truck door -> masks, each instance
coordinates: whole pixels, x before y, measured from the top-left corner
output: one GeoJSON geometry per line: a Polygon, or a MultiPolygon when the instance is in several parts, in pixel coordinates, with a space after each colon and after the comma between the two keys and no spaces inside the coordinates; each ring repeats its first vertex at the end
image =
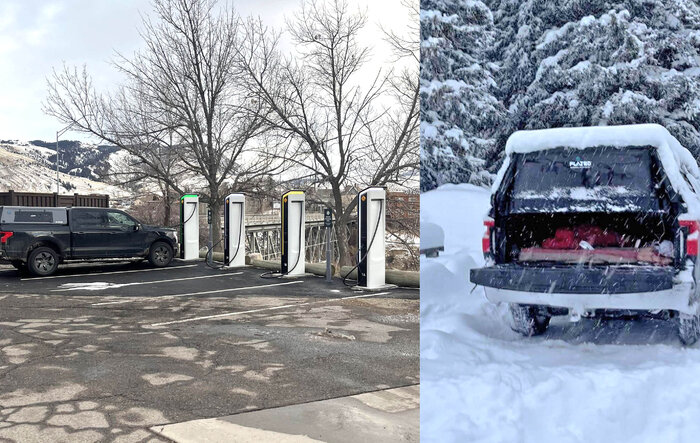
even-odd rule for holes
{"type": "Polygon", "coordinates": [[[141,227],[140,223],[125,213],[117,210],[106,210],[109,235],[109,239],[114,256],[118,256],[129,257],[143,254],[147,247],[147,234],[141,227]]]}
{"type": "Polygon", "coordinates": [[[89,258],[108,257],[114,254],[109,238],[109,235],[106,211],[102,209],[82,208],[75,208],[70,210],[71,245],[72,249],[72,256],[75,258],[89,258]]]}

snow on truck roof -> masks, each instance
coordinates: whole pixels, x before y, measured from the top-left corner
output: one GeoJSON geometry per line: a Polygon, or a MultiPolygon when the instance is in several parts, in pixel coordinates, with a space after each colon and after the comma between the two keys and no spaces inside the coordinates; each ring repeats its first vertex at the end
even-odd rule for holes
{"type": "Polygon", "coordinates": [[[506,142],[506,157],[492,186],[492,193],[497,190],[510,163],[510,159],[513,153],[527,153],[563,147],[583,149],[601,146],[625,147],[640,146],[651,146],[656,148],[661,163],[674,189],[678,191],[688,207],[688,212],[696,217],[700,217],[700,196],[695,192],[700,190],[700,169],[693,155],[674,138],[666,128],[658,124],[636,124],[634,125],[575,127],[520,131],[513,133],[506,142]]]}

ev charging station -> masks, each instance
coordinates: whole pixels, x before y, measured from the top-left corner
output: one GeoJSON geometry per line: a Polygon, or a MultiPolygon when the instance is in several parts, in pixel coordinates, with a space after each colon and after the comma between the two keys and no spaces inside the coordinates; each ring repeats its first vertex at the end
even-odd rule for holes
{"type": "Polygon", "coordinates": [[[199,259],[199,199],[198,195],[189,194],[181,197],[180,202],[180,258],[184,260],[195,260],[199,259]]]}
{"type": "Polygon", "coordinates": [[[281,222],[282,234],[281,243],[282,247],[281,270],[281,275],[292,277],[305,275],[305,197],[304,191],[294,190],[286,193],[282,196],[281,207],[281,222]]]}
{"type": "Polygon", "coordinates": [[[235,193],[227,196],[225,200],[224,215],[224,267],[245,267],[245,194],[235,193]]]}
{"type": "Polygon", "coordinates": [[[386,193],[384,188],[370,187],[358,193],[358,221],[359,227],[358,231],[359,237],[358,260],[358,289],[383,289],[394,286],[385,284],[385,236],[386,214],[386,193]]]}

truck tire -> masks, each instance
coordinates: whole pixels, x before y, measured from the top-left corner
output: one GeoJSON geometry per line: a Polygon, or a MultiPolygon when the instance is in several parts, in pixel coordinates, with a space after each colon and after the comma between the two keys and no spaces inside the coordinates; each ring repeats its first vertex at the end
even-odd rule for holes
{"type": "Polygon", "coordinates": [[[683,345],[688,346],[693,345],[700,337],[700,315],[690,315],[680,314],[678,322],[678,335],[680,340],[683,345]]]}
{"type": "Polygon", "coordinates": [[[511,329],[520,334],[528,337],[542,334],[548,326],[551,318],[547,311],[537,306],[514,304],[510,304],[509,306],[513,322],[512,321],[511,329]]]}
{"type": "Polygon", "coordinates": [[[42,246],[32,250],[29,256],[27,266],[30,273],[37,276],[47,276],[52,274],[57,270],[59,262],[59,256],[57,252],[51,248],[42,246]]]}
{"type": "Polygon", "coordinates": [[[166,242],[159,241],[154,243],[151,247],[149,252],[148,259],[151,264],[156,267],[164,267],[171,263],[174,255],[173,248],[166,242]]]}

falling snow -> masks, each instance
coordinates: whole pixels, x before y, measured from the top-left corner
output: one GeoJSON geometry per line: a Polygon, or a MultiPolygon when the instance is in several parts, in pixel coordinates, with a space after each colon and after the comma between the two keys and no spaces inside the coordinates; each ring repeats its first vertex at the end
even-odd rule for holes
{"type": "Polygon", "coordinates": [[[695,442],[700,431],[700,402],[696,401],[700,393],[700,347],[682,348],[671,321],[640,319],[635,321],[583,319],[577,323],[570,323],[563,317],[555,318],[543,337],[525,338],[511,331],[506,307],[488,302],[482,288],[476,288],[468,282],[469,269],[484,265],[481,249],[482,219],[489,209],[489,192],[472,185],[444,185],[436,190],[421,194],[421,222],[435,223],[445,231],[445,251],[437,258],[421,259],[421,441],[556,442],[612,441],[661,442],[695,442]]]}

